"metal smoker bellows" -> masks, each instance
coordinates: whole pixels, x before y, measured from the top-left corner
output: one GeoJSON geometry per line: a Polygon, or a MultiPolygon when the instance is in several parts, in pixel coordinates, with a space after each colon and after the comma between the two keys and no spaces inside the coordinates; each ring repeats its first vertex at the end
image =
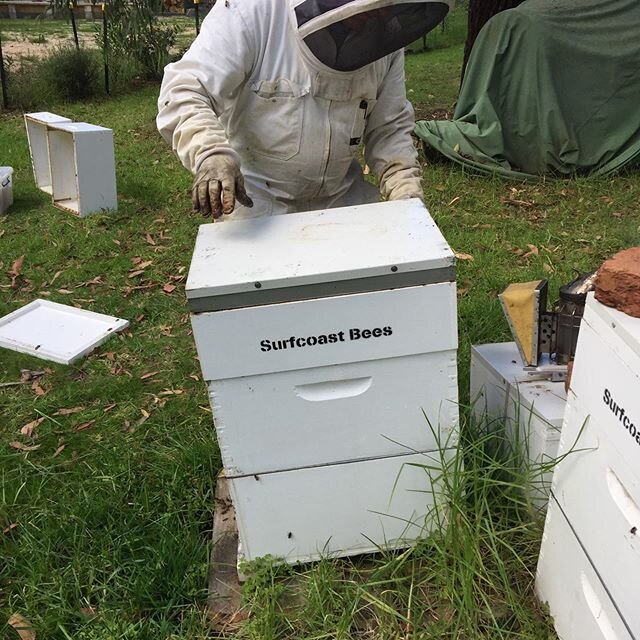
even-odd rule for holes
{"type": "Polygon", "coordinates": [[[544,280],[509,285],[499,297],[504,312],[525,365],[525,370],[561,381],[566,376],[566,366],[574,357],[578,334],[588,291],[593,290],[596,272],[581,275],[569,283],[561,287],[557,304],[551,311],[547,310],[548,281],[544,280]]]}

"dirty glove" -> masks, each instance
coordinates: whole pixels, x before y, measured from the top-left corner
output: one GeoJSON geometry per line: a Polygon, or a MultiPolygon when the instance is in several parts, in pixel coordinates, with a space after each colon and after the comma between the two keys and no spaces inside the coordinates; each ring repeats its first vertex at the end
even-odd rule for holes
{"type": "Polygon", "coordinates": [[[235,159],[225,154],[215,154],[206,158],[197,169],[192,192],[193,209],[207,215],[212,215],[215,220],[225,214],[231,214],[236,205],[236,198],[243,206],[253,207],[253,202],[246,192],[243,178],[238,164],[235,159]]]}

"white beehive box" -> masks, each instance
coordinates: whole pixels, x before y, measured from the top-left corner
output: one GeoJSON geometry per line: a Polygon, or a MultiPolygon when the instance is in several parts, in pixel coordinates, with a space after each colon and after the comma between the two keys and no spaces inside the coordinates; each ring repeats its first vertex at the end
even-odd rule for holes
{"type": "Polygon", "coordinates": [[[505,427],[505,434],[513,449],[522,459],[523,469],[530,483],[529,495],[539,507],[545,506],[551,484],[554,464],[557,457],[566,399],[566,394],[563,383],[533,377],[524,370],[524,365],[515,342],[471,346],[470,396],[474,418],[478,421],[493,420],[498,428],[505,427]]]}
{"type": "Polygon", "coordinates": [[[248,560],[269,553],[293,562],[314,559],[322,552],[343,555],[375,550],[375,544],[394,546],[415,538],[431,501],[431,488],[422,468],[418,482],[410,464],[442,445],[455,446],[457,429],[456,302],[453,253],[419,200],[407,201],[203,225],[200,229],[187,284],[195,342],[209,392],[226,474],[230,479],[243,551],[248,560]],[[397,479],[397,494],[389,501],[397,479]]]}
{"type": "MultiPolygon", "coordinates": [[[[581,546],[596,571],[632,637],[640,637],[640,609],[636,604],[640,583],[640,320],[599,304],[590,294],[581,325],[560,447],[561,462],[554,473],[552,492],[571,526],[574,538],[581,546]]],[[[545,533],[545,540],[554,538],[545,533]]]]}
{"type": "Polygon", "coordinates": [[[29,141],[29,152],[31,156],[31,165],[33,168],[33,176],[36,182],[36,186],[42,191],[51,195],[51,165],[49,157],[49,144],[47,138],[47,130],[50,125],[71,122],[71,119],[46,111],[42,111],[37,113],[25,113],[24,117],[24,121],[27,132],[27,138],[29,141]]]}
{"type": "Polygon", "coordinates": [[[117,209],[117,201],[113,133],[111,129],[85,123],[55,123],[48,126],[48,144],[51,168],[52,196],[54,205],[82,217],[103,211],[117,209]]]}
{"type": "Polygon", "coordinates": [[[12,167],[0,167],[0,215],[5,213],[13,203],[13,171],[12,167]]]}
{"type": "Polygon", "coordinates": [[[72,122],[71,120],[62,116],[48,112],[40,112],[36,113],[29,113],[24,116],[35,182],[37,187],[44,192],[50,195],[52,192],[50,162],[47,135],[47,129],[51,124],[72,122]]]}
{"type": "MultiPolygon", "coordinates": [[[[540,601],[547,604],[560,640],[635,640],[627,625],[620,615],[605,586],[600,579],[596,570],[585,553],[557,502],[552,497],[549,502],[541,552],[536,575],[536,592],[540,601]]],[[[592,508],[598,509],[595,503],[592,508]]]]}

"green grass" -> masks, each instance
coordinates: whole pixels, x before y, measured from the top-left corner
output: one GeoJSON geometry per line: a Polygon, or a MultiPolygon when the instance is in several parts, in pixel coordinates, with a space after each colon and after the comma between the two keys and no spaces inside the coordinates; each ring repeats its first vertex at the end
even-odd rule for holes
{"type": "MultiPolygon", "coordinates": [[[[59,19],[38,18],[26,19],[0,19],[0,34],[4,43],[20,41],[31,44],[30,50],[39,46],[50,47],[54,45],[73,42],[73,33],[70,21],[59,19]]],[[[82,20],[78,19],[76,22],[78,33],[91,36],[100,26],[100,21],[82,20]]]]}
{"type": "MultiPolygon", "coordinates": [[[[132,327],[74,366],[67,367],[0,350],[0,382],[19,381],[22,369],[45,371],[38,384],[0,388],[0,636],[17,637],[1,624],[15,611],[27,617],[46,640],[189,639],[210,637],[204,615],[208,538],[213,505],[213,486],[220,459],[188,321],[183,285],[200,217],[190,212],[190,178],[155,131],[156,87],[149,86],[133,94],[81,104],[48,106],[53,112],[114,128],[120,203],[118,213],[79,220],[52,207],[46,196],[34,188],[21,114],[0,114],[1,162],[15,167],[15,205],[0,221],[0,316],[39,296],[127,318],[132,327]],[[24,262],[14,288],[7,272],[23,254],[24,262]],[[44,417],[31,438],[18,433],[25,424],[44,417]],[[25,454],[8,446],[15,441],[40,447],[25,454]],[[139,262],[150,262],[141,275],[130,277],[139,262]],[[61,416],[59,410],[78,407],[79,412],[61,416]],[[173,294],[162,291],[166,283],[177,285],[173,294]]],[[[488,452],[491,437],[465,429],[465,469],[452,468],[447,476],[454,513],[450,526],[409,552],[345,561],[326,560],[299,572],[265,563],[256,569],[245,591],[246,603],[254,616],[234,631],[241,638],[531,639],[547,639],[549,627],[531,592],[541,524],[517,498],[515,465],[496,462],[488,452]]],[[[636,175],[531,184],[505,182],[466,174],[459,166],[441,163],[424,166],[424,185],[428,207],[453,248],[474,258],[459,261],[460,392],[467,403],[469,345],[510,338],[496,295],[510,282],[548,277],[552,294],[578,270],[593,269],[616,250],[636,244],[640,233],[640,187],[636,175]]],[[[456,97],[462,46],[459,42],[407,57],[407,84],[419,115],[450,108],[456,97]]]]}
{"type": "MultiPolygon", "coordinates": [[[[52,38],[63,38],[71,40],[73,36],[71,24],[69,20],[45,18],[26,19],[0,19],[0,32],[4,41],[19,40],[25,40],[34,44],[45,44],[52,38]]],[[[188,47],[195,36],[195,22],[193,18],[178,15],[170,17],[162,17],[159,21],[170,23],[178,28],[178,48],[188,47]]],[[[102,26],[101,17],[94,20],[76,19],[77,30],[81,33],[92,34],[97,30],[101,30],[102,26]]]]}

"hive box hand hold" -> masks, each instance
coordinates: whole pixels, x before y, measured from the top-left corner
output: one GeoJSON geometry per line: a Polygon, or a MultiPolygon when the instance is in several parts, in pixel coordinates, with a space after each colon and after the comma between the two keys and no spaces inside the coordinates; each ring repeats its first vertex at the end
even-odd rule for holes
{"type": "Polygon", "coordinates": [[[28,140],[30,154],[36,186],[42,191],[50,195],[52,194],[51,179],[50,160],[47,136],[47,127],[53,124],[70,123],[71,119],[49,112],[25,113],[25,124],[28,140]]]}
{"type": "Polygon", "coordinates": [[[456,447],[458,418],[456,355],[457,343],[455,265],[453,253],[421,202],[410,200],[212,224],[200,227],[187,284],[193,331],[204,379],[207,383],[220,449],[235,505],[243,553],[248,560],[270,553],[295,563],[316,558],[324,551],[341,556],[375,549],[375,545],[405,545],[422,533],[432,488],[426,473],[404,473],[410,486],[402,485],[394,505],[380,502],[380,491],[390,491],[400,471],[423,459],[433,466],[439,448],[456,447]],[[312,516],[327,526],[310,525],[312,516]],[[389,515],[371,517],[387,509],[389,515]]]}
{"type": "Polygon", "coordinates": [[[107,210],[117,210],[117,201],[113,133],[111,129],[85,123],[57,123],[49,126],[47,132],[51,167],[52,195],[54,205],[82,217],[107,210]]]}

